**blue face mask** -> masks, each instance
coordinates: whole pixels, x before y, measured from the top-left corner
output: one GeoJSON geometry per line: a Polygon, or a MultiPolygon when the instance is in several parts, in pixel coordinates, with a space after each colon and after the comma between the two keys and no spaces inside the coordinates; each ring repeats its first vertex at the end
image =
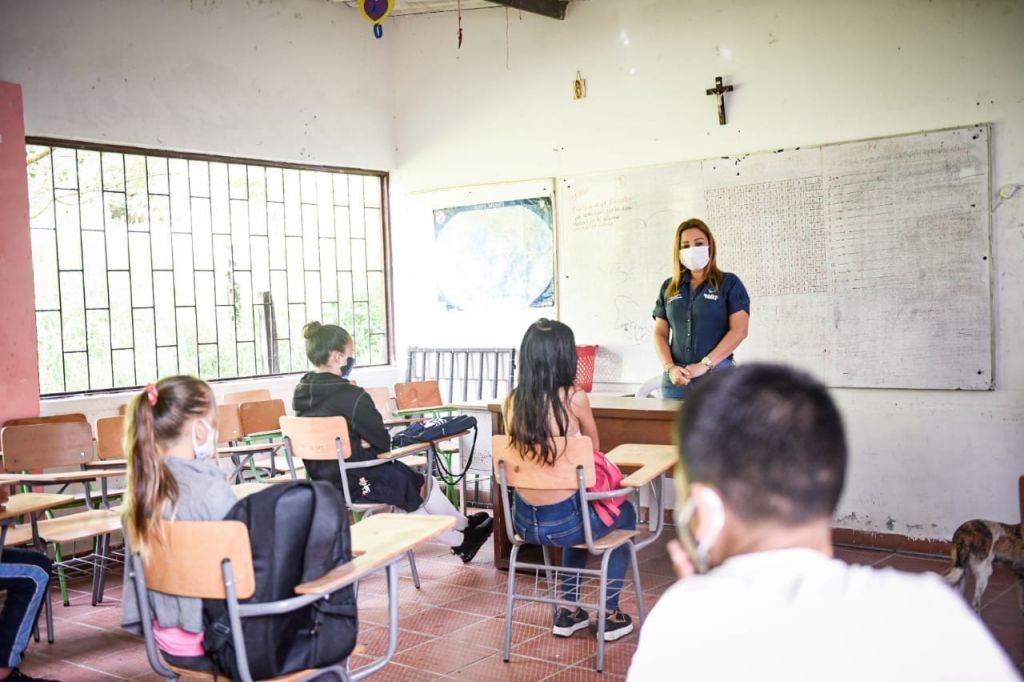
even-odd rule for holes
{"type": "Polygon", "coordinates": [[[342,369],[342,373],[341,374],[342,378],[348,379],[355,365],[355,360],[354,356],[350,356],[347,360],[345,365],[342,369]]]}

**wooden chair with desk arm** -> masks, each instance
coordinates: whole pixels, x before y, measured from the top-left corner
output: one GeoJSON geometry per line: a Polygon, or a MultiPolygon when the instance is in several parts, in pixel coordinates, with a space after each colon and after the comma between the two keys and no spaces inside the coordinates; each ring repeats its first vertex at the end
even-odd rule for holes
{"type": "MultiPolygon", "coordinates": [[[[73,501],[73,496],[63,494],[28,492],[8,496],[7,486],[0,484],[0,545],[0,558],[4,549],[8,544],[8,535],[11,530],[25,534],[24,526],[15,526],[16,520],[29,516],[28,529],[31,547],[40,551],[46,548],[39,536],[38,523],[39,514],[73,501]]],[[[49,643],[54,643],[54,628],[52,606],[48,584],[43,603],[47,626],[47,638],[49,643]]],[[[35,641],[39,641],[39,630],[37,622],[32,628],[35,641]]],[[[28,544],[25,540],[12,538],[11,546],[28,544]]]]}
{"type": "MultiPolygon", "coordinates": [[[[590,400],[601,443],[609,459],[614,460],[616,448],[621,445],[631,444],[672,445],[672,425],[680,402],[649,398],[635,398],[590,394],[590,400]]],[[[507,501],[501,495],[492,493],[495,523],[494,544],[494,562],[499,569],[507,569],[511,545],[504,530],[504,517],[502,510],[507,501]]],[[[486,405],[491,417],[492,434],[499,435],[506,433],[499,402],[486,405]]],[[[637,467],[628,463],[616,462],[625,473],[637,467]]],[[[659,504],[661,504],[660,483],[657,490],[659,504]]]]}
{"type": "Polygon", "coordinates": [[[389,393],[387,387],[366,387],[365,390],[372,400],[375,406],[383,419],[385,427],[389,429],[401,426],[406,426],[412,423],[423,420],[423,417],[395,417],[391,404],[391,398],[389,393]]]}
{"type": "Polygon", "coordinates": [[[304,607],[379,570],[386,570],[388,590],[388,644],[384,655],[361,669],[350,671],[346,660],[318,670],[305,670],[273,679],[279,682],[312,679],[321,673],[333,672],[342,680],[362,680],[384,667],[397,651],[399,594],[397,564],[405,553],[452,526],[453,518],[381,514],[351,526],[353,559],[318,578],[297,586],[294,597],[276,602],[257,604],[239,604],[256,590],[248,532],[243,523],[235,521],[168,521],[166,542],[155,547],[145,561],[135,553],[131,559],[148,659],[153,670],[167,679],[176,679],[181,675],[211,678],[209,673],[168,665],[159,654],[153,634],[146,589],[178,596],[225,600],[231,622],[236,662],[242,680],[251,680],[242,631],[243,619],[274,613],[283,613],[304,607]]]}
{"type": "MultiPolygon", "coordinates": [[[[110,510],[107,492],[107,478],[124,476],[124,471],[99,469],[84,471],[79,468],[95,458],[92,431],[88,423],[75,421],[25,425],[5,426],[0,434],[5,470],[24,472],[0,474],[0,484],[26,486],[84,484],[86,509],[38,522],[38,537],[42,544],[53,544],[58,577],[65,605],[70,603],[65,576],[66,570],[84,571],[91,568],[93,579],[92,601],[94,605],[101,602],[111,533],[120,530],[120,514],[110,510]],[[90,539],[95,545],[89,556],[64,560],[60,544],[90,539]],[[92,498],[91,485],[98,481],[101,488],[101,499],[98,507],[92,498]],[[62,471],[47,473],[46,469],[65,469],[78,467],[79,471],[62,471]],[[44,473],[26,473],[39,470],[44,473]]],[[[32,541],[31,535],[19,534],[17,528],[5,538],[8,545],[23,544],[32,541]]]]}
{"type": "Polygon", "coordinates": [[[508,435],[493,436],[493,464],[502,499],[507,502],[511,487],[536,491],[576,490],[579,497],[585,543],[573,546],[601,558],[600,569],[559,566],[552,550],[557,546],[541,545],[542,563],[523,561],[519,556],[520,550],[527,546],[526,540],[513,526],[514,519],[510,504],[503,505],[504,527],[507,540],[511,545],[507,593],[506,624],[503,657],[506,662],[510,659],[513,603],[518,600],[550,603],[553,618],[559,605],[597,608],[598,622],[598,648],[596,666],[598,672],[602,671],[604,660],[606,603],[609,591],[609,561],[612,552],[624,546],[628,548],[640,622],[644,617],[644,604],[636,551],[656,539],[661,530],[660,524],[655,533],[641,542],[637,530],[613,529],[597,539],[592,530],[588,508],[593,501],[631,496],[636,489],[657,480],[675,461],[671,446],[621,446],[619,460],[639,465],[639,469],[623,480],[618,489],[605,492],[587,492],[596,480],[594,456],[591,440],[585,436],[555,439],[557,458],[549,465],[523,456],[512,446],[508,435]],[[572,585],[591,577],[598,578],[596,603],[583,602],[584,592],[577,590],[575,601],[559,594],[556,576],[572,585]],[[530,594],[516,579],[516,570],[543,572],[547,587],[530,594]],[[640,449],[661,447],[654,455],[644,455],[640,449]]]}
{"type": "Polygon", "coordinates": [[[242,447],[248,447],[247,456],[250,471],[255,479],[261,481],[280,482],[292,477],[288,468],[279,468],[276,464],[276,454],[282,448],[280,419],[287,414],[284,401],[280,399],[260,400],[237,403],[241,443],[234,452],[240,453],[242,447]],[[256,456],[262,453],[269,453],[269,461],[257,462],[256,456]]]}
{"type": "MultiPolygon", "coordinates": [[[[392,461],[425,452],[428,473],[432,468],[433,462],[430,444],[419,444],[378,454],[376,460],[362,461],[351,461],[351,447],[347,422],[344,417],[281,417],[281,427],[284,439],[286,460],[293,468],[296,459],[307,460],[334,461],[338,463],[343,494],[349,510],[366,517],[392,506],[384,503],[353,503],[346,472],[384,465],[392,461]]],[[[411,550],[407,554],[415,588],[420,589],[420,581],[414,555],[411,550]]],[[[429,473],[425,476],[426,490],[423,499],[427,497],[434,482],[429,473]]]]}
{"type": "MultiPolygon", "coordinates": [[[[443,403],[438,380],[427,380],[394,384],[395,402],[397,409],[394,413],[396,417],[407,418],[413,421],[447,416],[460,410],[460,406],[443,403]]],[[[451,465],[456,454],[460,455],[460,439],[467,431],[432,441],[434,449],[444,467],[440,477],[445,486],[445,493],[449,500],[459,508],[460,512],[465,513],[465,476],[460,477],[459,481],[463,486],[461,493],[455,489],[456,479],[451,465]]]]}

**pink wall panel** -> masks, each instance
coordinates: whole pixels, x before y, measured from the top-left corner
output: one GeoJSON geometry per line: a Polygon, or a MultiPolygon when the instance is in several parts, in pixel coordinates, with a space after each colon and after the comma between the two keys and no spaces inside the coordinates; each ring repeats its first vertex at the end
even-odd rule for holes
{"type": "Polygon", "coordinates": [[[21,86],[0,81],[0,423],[10,418],[39,415],[39,389],[31,247],[29,227],[25,140],[21,86]]]}

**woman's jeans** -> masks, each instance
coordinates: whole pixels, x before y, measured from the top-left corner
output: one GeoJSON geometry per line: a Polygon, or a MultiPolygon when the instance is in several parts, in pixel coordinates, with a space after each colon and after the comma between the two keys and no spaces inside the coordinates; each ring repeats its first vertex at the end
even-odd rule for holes
{"type": "Polygon", "coordinates": [[[0,617],[0,667],[17,667],[26,648],[31,630],[46,592],[52,570],[52,563],[46,555],[34,550],[6,547],[3,551],[0,566],[0,589],[6,590],[7,594],[0,617]]]}
{"type": "MultiPolygon", "coordinates": [[[[586,568],[589,552],[585,549],[577,549],[572,546],[585,543],[584,531],[578,494],[556,504],[540,506],[528,505],[515,493],[513,507],[515,531],[529,543],[562,548],[562,566],[568,568],[586,568]]],[[[619,596],[630,561],[629,548],[624,544],[613,550],[609,559],[606,609],[619,610],[619,596]]],[[[620,505],[620,512],[611,526],[605,526],[589,504],[588,510],[593,539],[601,538],[616,529],[636,530],[636,512],[629,500],[620,505]]],[[[566,572],[562,577],[561,588],[563,599],[579,602],[579,574],[566,572]]]]}
{"type": "MultiPolygon", "coordinates": [[[[677,386],[671,383],[668,377],[668,373],[664,372],[662,375],[661,387],[663,399],[675,399],[680,400],[685,398],[689,390],[711,374],[710,372],[698,378],[691,381],[688,385],[682,386],[677,386]]],[[[718,364],[713,371],[717,372],[734,365],[733,359],[727,359],[718,364]]]]}

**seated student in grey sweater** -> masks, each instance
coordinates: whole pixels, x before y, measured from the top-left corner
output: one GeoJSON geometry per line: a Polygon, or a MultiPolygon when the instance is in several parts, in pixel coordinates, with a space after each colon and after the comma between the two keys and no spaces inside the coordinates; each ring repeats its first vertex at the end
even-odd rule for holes
{"type": "MultiPolygon", "coordinates": [[[[174,376],[149,385],[129,405],[127,425],[128,492],[125,503],[124,526],[131,549],[145,554],[161,538],[164,520],[221,520],[237,501],[214,457],[217,443],[217,410],[213,393],[205,382],[189,376],[174,376]]],[[[213,664],[204,656],[202,600],[149,592],[148,596],[157,646],[170,663],[200,670],[213,670],[213,664]]],[[[125,571],[122,627],[141,635],[140,615],[134,585],[125,571]]]]}
{"type": "MultiPolygon", "coordinates": [[[[293,411],[299,417],[345,417],[348,426],[352,461],[367,461],[391,449],[391,437],[368,392],[346,379],[355,363],[353,338],[340,326],[313,321],[304,326],[307,358],[319,369],[302,376],[293,395],[293,411]]],[[[425,477],[397,460],[386,464],[348,472],[348,487],[354,502],[374,502],[392,505],[405,511],[455,516],[455,527],[438,538],[452,546],[450,550],[468,564],[493,531],[493,519],[483,511],[466,517],[455,508],[435,484],[424,501],[425,477]]],[[[310,460],[304,463],[312,479],[328,481],[341,488],[340,467],[335,462],[310,460]]]]}
{"type": "Polygon", "coordinates": [[[1020,679],[1009,660],[964,601],[934,574],[918,574],[847,564],[832,557],[831,519],[843,488],[847,453],[841,416],[824,386],[803,373],[780,366],[753,364],[714,374],[688,395],[676,424],[681,467],[676,477],[679,503],[677,526],[681,541],[668,546],[680,581],[664,592],[644,623],[628,675],[629,682],[669,679],[720,680],[852,681],[877,678],[926,681],[982,680],[998,682],[1020,679]]]}

